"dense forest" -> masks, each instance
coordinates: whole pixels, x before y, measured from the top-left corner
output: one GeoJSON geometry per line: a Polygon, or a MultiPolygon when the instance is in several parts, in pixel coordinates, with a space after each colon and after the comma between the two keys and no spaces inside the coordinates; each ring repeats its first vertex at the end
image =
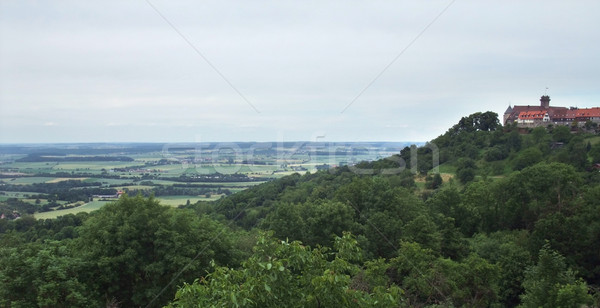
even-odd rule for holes
{"type": "MultiPolygon", "coordinates": [[[[496,113],[484,112],[464,117],[444,134],[421,147],[407,147],[397,155],[385,159],[311,173],[291,175],[256,186],[213,202],[200,202],[180,208],[164,207],[152,197],[124,196],[94,212],[63,216],[52,220],[37,220],[27,215],[15,220],[0,220],[0,307],[419,307],[599,307],[600,300],[600,174],[596,164],[600,162],[600,137],[597,133],[560,125],[524,130],[512,125],[500,126],[496,113]]],[[[39,193],[51,193],[51,187],[44,187],[39,193]]]]}

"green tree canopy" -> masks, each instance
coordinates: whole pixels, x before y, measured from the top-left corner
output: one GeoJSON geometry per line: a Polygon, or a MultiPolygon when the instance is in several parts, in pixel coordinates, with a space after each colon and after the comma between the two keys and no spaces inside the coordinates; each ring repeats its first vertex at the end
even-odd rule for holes
{"type": "Polygon", "coordinates": [[[521,297],[522,301],[521,307],[580,307],[592,303],[593,299],[588,293],[588,288],[586,283],[580,279],[576,278],[574,273],[566,266],[563,256],[554,251],[547,244],[540,250],[537,265],[531,267],[527,270],[525,279],[523,285],[525,292],[521,297]]]}
{"type": "Polygon", "coordinates": [[[214,259],[223,264],[232,263],[235,252],[230,238],[221,225],[210,219],[198,217],[191,212],[174,209],[160,205],[158,201],[152,198],[144,198],[139,195],[135,197],[122,196],[118,201],[106,205],[91,216],[79,230],[80,236],[77,240],[78,247],[89,266],[89,270],[93,275],[98,292],[102,294],[108,299],[114,298],[125,307],[145,306],[151,303],[164,304],[175,290],[177,284],[192,280],[208,268],[210,260],[214,259]],[[161,294],[164,287],[168,291],[161,294]]]}
{"type": "Polygon", "coordinates": [[[242,269],[234,269],[226,267],[216,267],[207,275],[190,284],[186,284],[178,290],[174,300],[168,307],[394,307],[400,304],[400,289],[396,287],[377,287],[371,293],[352,288],[352,278],[361,269],[353,263],[359,260],[361,254],[356,241],[349,234],[336,238],[333,252],[325,248],[310,249],[299,242],[277,241],[267,234],[263,234],[255,247],[253,256],[244,263],[242,269]]]}

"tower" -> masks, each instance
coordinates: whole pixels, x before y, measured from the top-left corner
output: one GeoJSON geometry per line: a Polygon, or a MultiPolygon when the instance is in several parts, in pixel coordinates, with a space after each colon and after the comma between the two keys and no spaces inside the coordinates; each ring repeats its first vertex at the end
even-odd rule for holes
{"type": "Polygon", "coordinates": [[[503,116],[503,125],[506,125],[507,121],[512,114],[513,113],[513,109],[509,104],[509,106],[505,112],[503,116]]]}
{"type": "Polygon", "coordinates": [[[541,104],[541,107],[548,109],[549,107],[550,99],[548,95],[543,95],[540,100],[541,104]]]}

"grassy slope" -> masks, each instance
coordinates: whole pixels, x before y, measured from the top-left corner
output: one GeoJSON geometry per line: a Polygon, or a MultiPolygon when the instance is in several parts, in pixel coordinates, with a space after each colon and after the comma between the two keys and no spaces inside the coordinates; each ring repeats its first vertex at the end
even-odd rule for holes
{"type": "Polygon", "coordinates": [[[67,209],[52,211],[33,214],[36,219],[51,219],[69,214],[75,214],[81,212],[90,212],[98,209],[110,201],[93,201],[78,207],[67,209]]]}

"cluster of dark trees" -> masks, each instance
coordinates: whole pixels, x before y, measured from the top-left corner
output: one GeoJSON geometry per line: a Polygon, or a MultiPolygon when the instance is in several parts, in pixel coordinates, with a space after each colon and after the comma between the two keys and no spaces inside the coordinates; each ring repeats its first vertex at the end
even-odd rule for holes
{"type": "MultiPolygon", "coordinates": [[[[502,127],[498,125],[493,129],[485,130],[489,125],[475,129],[461,129],[462,125],[457,124],[447,132],[432,141],[439,150],[440,163],[449,163],[461,169],[471,169],[475,175],[489,176],[500,175],[505,175],[513,171],[518,171],[540,162],[558,162],[571,165],[578,171],[591,171],[594,163],[600,162],[600,143],[592,144],[588,135],[581,133],[573,133],[569,126],[556,126],[540,127],[529,129],[527,134],[521,134],[522,129],[514,125],[510,125],[502,127]]],[[[403,159],[411,160],[408,151],[403,151],[403,159]]],[[[428,159],[422,159],[419,155],[419,163],[428,164],[428,159]]],[[[426,155],[427,148],[423,148],[419,154],[426,155]]],[[[467,182],[473,178],[466,175],[463,182],[467,182]]]]}
{"type": "Polygon", "coordinates": [[[116,188],[103,188],[101,183],[97,182],[86,182],[79,180],[66,180],[54,183],[34,183],[27,185],[23,185],[3,184],[1,188],[5,191],[26,192],[33,192],[43,194],[45,194],[47,199],[51,202],[60,200],[69,202],[71,203],[79,201],[88,201],[92,195],[113,195],[117,193],[116,188]]]}
{"type": "MultiPolygon", "coordinates": [[[[332,247],[336,237],[349,230],[355,237],[365,262],[352,279],[359,280],[365,289],[396,286],[404,291],[403,299],[407,306],[439,305],[472,306],[515,306],[521,303],[527,306],[560,306],[561,301],[574,301],[574,306],[592,302],[591,292],[600,282],[600,253],[600,184],[585,182],[586,175],[578,173],[572,166],[560,163],[540,163],[501,179],[476,181],[463,186],[458,183],[444,185],[429,195],[423,196],[403,186],[397,176],[359,176],[342,167],[333,174],[324,172],[302,176],[293,176],[236,194],[230,198],[219,201],[216,207],[196,206],[198,211],[235,220],[240,225],[250,230],[254,228],[272,230],[277,238],[300,241],[312,247],[332,247]],[[369,262],[377,262],[379,277],[365,278],[357,273],[375,271],[369,262]],[[550,268],[543,268],[540,260],[552,256],[550,268]],[[575,298],[558,298],[564,291],[575,298]],[[547,289],[537,290],[539,281],[547,289]],[[537,267],[540,273],[533,274],[537,267]]],[[[194,288],[208,288],[213,291],[208,285],[197,284],[194,288]]]]}
{"type": "Polygon", "coordinates": [[[200,217],[186,210],[176,209],[160,205],[156,200],[139,196],[132,198],[125,196],[92,214],[83,213],[66,215],[53,220],[36,220],[30,216],[12,221],[0,220],[0,307],[87,307],[116,306],[121,307],[160,306],[172,299],[177,287],[186,281],[190,282],[210,269],[211,259],[215,265],[238,266],[245,255],[236,247],[245,245],[233,243],[244,240],[240,235],[234,239],[222,224],[206,217],[200,217]]]}
{"type": "MultiPolygon", "coordinates": [[[[301,175],[296,174],[258,185],[214,202],[201,202],[179,209],[164,207],[152,198],[126,196],[90,214],[69,215],[53,220],[35,220],[29,216],[13,221],[0,220],[0,306],[53,307],[57,306],[168,307],[467,307],[575,307],[599,305],[600,265],[600,172],[590,169],[597,144],[587,145],[588,136],[563,134],[560,127],[521,135],[513,127],[501,127],[494,113],[478,113],[465,118],[435,141],[438,149],[429,145],[414,150],[426,157],[438,150],[445,169],[455,170],[454,179],[444,182],[439,174],[428,174],[423,185],[415,181],[415,174],[411,173],[410,148],[394,158],[301,175]],[[586,162],[563,158],[578,151],[585,154],[586,162]],[[541,151],[541,157],[523,162],[533,149],[541,151]],[[493,173],[489,163],[504,165],[493,173]]],[[[422,163],[419,155],[418,169],[426,173],[435,166],[422,163]]]]}
{"type": "Polygon", "coordinates": [[[171,185],[157,185],[152,188],[148,193],[152,194],[157,197],[160,196],[164,196],[185,195],[194,196],[210,194],[222,194],[229,195],[232,193],[227,189],[222,189],[221,187],[215,188],[214,186],[206,185],[175,184],[171,185]]]}
{"type": "Polygon", "coordinates": [[[31,214],[35,213],[38,208],[37,206],[32,204],[28,202],[23,201],[17,198],[7,198],[6,200],[0,203],[0,215],[4,214],[5,217],[14,218],[12,214],[15,212],[22,214],[31,214]]]}

